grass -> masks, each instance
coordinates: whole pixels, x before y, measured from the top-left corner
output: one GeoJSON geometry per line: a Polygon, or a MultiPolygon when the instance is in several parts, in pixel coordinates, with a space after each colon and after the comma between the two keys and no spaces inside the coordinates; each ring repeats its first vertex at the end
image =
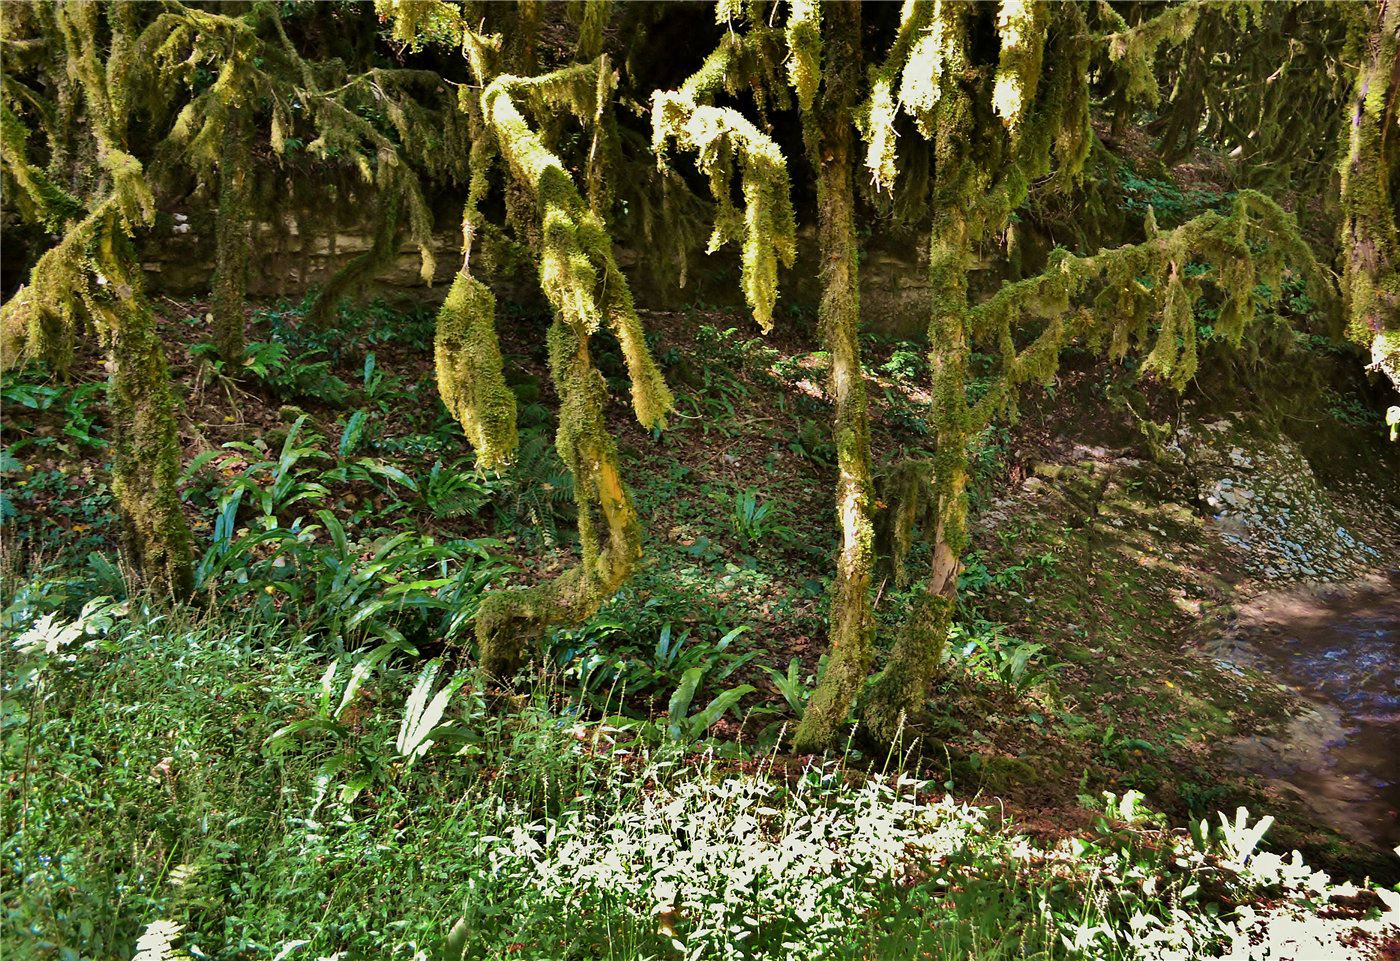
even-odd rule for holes
{"type": "Polygon", "coordinates": [[[4,915],[1,933],[9,958],[130,958],[143,935],[199,958],[780,958],[1126,958],[1227,945],[1241,928],[1231,909],[1263,892],[1288,898],[1319,882],[1310,872],[1258,853],[1250,820],[1196,840],[1166,832],[1135,795],[1111,798],[1085,836],[1036,843],[987,809],[958,801],[931,783],[850,768],[837,758],[801,766],[771,753],[728,765],[708,750],[659,749],[574,706],[546,681],[507,701],[489,697],[469,670],[422,679],[415,659],[368,658],[224,615],[171,614],[95,600],[78,616],[36,617],[53,599],[23,590],[5,613],[10,637],[4,665],[4,915]]]}

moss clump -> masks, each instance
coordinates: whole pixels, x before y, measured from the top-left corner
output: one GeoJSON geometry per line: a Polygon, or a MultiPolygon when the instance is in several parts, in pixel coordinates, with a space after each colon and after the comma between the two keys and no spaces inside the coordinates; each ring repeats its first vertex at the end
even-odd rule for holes
{"type": "Polygon", "coordinates": [[[945,645],[955,606],[954,599],[923,591],[916,600],[908,617],[901,623],[887,664],[871,685],[861,709],[861,719],[875,737],[887,743],[893,743],[906,725],[916,725],[921,719],[924,701],[928,694],[945,645]]]}
{"type": "Polygon", "coordinates": [[[479,465],[488,468],[503,466],[511,460],[518,444],[515,396],[506,385],[502,371],[502,360],[495,329],[495,298],[484,284],[465,273],[458,273],[438,314],[434,344],[438,390],[447,409],[459,422],[477,454],[479,465]]]}
{"type": "Polygon", "coordinates": [[[903,460],[893,466],[879,478],[879,500],[885,505],[877,519],[877,548],[889,566],[889,573],[897,589],[907,587],[910,579],[907,567],[907,557],[914,544],[917,527],[933,522],[933,469],[929,461],[903,460]]]}
{"type": "Polygon", "coordinates": [[[589,616],[628,579],[641,556],[641,526],[621,476],[616,447],[605,425],[606,383],[590,360],[589,336],[607,322],[622,348],[631,378],[634,412],[644,427],[662,426],[674,402],[649,353],[626,280],[616,264],[608,234],[598,214],[584,200],[571,177],[520,112],[514,98],[536,98],[537,103],[566,107],[580,117],[596,118],[602,108],[599,97],[608,87],[599,79],[612,76],[605,57],[594,63],[577,65],[535,78],[499,77],[481,95],[482,113],[514,178],[534,202],[540,230],[540,284],[557,313],[549,335],[550,369],[561,403],[555,446],[575,479],[581,559],[576,566],[553,580],[530,588],[496,591],[485,599],[475,624],[482,665],[497,678],[509,679],[523,661],[528,643],[552,624],[580,622],[589,616]]]}
{"type": "MultiPolygon", "coordinates": [[[[726,41],[708,58],[702,68],[676,91],[657,91],[653,96],[653,148],[664,169],[668,144],[673,141],[682,149],[695,152],[697,166],[706,175],[718,210],[708,249],[712,253],[731,241],[741,243],[741,281],[745,296],[761,329],[769,331],[778,294],[778,265],[791,266],[796,252],[796,230],[786,163],[776,143],[736,110],[707,105],[707,100],[742,72],[735,69],[745,62],[745,44],[726,41]],[[731,184],[737,163],[745,209],[741,212],[733,205],[731,184]]],[[[813,66],[809,32],[815,25],[810,21],[797,32],[808,44],[806,67],[795,68],[794,78],[799,84],[799,99],[813,82],[806,70],[813,66]]]]}

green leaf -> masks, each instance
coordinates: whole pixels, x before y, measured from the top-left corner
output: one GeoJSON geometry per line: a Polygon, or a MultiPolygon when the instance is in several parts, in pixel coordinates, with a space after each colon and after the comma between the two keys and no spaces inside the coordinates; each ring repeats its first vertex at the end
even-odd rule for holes
{"type": "Polygon", "coordinates": [[[264,741],[262,747],[270,753],[276,753],[286,749],[291,738],[306,732],[339,735],[346,733],[342,726],[327,718],[317,717],[293,722],[280,728],[264,741]]]}
{"type": "Polygon", "coordinates": [[[689,668],[682,676],[682,680],[670,698],[668,709],[668,716],[673,738],[679,738],[685,720],[692,700],[704,674],[704,667],[689,668]]]}
{"type": "Polygon", "coordinates": [[[741,698],[756,689],[751,685],[745,684],[724,691],[710,702],[707,707],[688,721],[690,738],[697,738],[720,720],[725,713],[738,703],[741,698]]]}
{"type": "Polygon", "coordinates": [[[188,464],[182,473],[180,480],[181,484],[189,483],[192,477],[220,453],[216,450],[209,450],[198,455],[188,464]]]}
{"type": "Polygon", "coordinates": [[[343,459],[349,456],[354,450],[358,443],[368,416],[365,410],[357,410],[350,417],[342,433],[338,447],[339,456],[343,459]]]}

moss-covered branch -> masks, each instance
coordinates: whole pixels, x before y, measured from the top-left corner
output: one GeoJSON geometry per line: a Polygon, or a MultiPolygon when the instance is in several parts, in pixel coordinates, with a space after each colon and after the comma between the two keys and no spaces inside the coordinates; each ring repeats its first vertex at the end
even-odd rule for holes
{"type": "MultiPolygon", "coordinates": [[[[654,92],[652,105],[653,145],[659,164],[664,165],[668,145],[673,141],[683,150],[695,152],[697,166],[707,176],[718,210],[708,249],[711,253],[733,240],[741,244],[741,280],[744,294],[762,330],[769,331],[778,294],[778,265],[790,266],[796,253],[795,223],[786,164],[776,143],[736,110],[707,105],[705,101],[733,76],[744,51],[757,45],[727,39],[679,90],[654,92]],[[732,180],[737,162],[745,208],[738,210],[732,201],[732,180]]],[[[811,95],[807,71],[814,56],[820,55],[809,46],[801,61],[795,61],[793,77],[799,85],[799,97],[811,95]]],[[[799,39],[810,35],[810,23],[796,31],[799,39]]]]}
{"type": "Polygon", "coordinates": [[[521,114],[516,99],[534,96],[546,103],[570,103],[578,113],[595,114],[600,74],[609,69],[604,58],[598,62],[570,67],[536,78],[499,77],[482,93],[482,110],[514,179],[530,193],[540,222],[540,282],[557,314],[549,336],[551,370],[561,402],[556,442],[560,455],[575,477],[581,557],[577,566],[553,580],[525,589],[498,590],[487,596],[475,622],[481,662],[490,674],[507,680],[524,661],[529,644],[552,624],[577,623],[590,615],[627,580],[641,555],[641,526],[621,476],[616,449],[605,423],[606,384],[590,359],[589,337],[606,322],[618,338],[630,373],[634,411],[643,426],[660,426],[674,402],[649,354],[625,279],[617,267],[608,235],[598,215],[588,206],[569,174],[521,114]]]}

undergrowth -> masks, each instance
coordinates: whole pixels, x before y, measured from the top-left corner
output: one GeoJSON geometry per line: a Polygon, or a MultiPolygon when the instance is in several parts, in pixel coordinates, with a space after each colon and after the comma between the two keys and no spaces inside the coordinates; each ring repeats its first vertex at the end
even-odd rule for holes
{"type": "Polygon", "coordinates": [[[1270,819],[1255,824],[1243,813],[1169,833],[1135,793],[1094,802],[1099,814],[1090,833],[1052,843],[1033,842],[1012,823],[911,776],[862,773],[836,758],[796,767],[770,753],[735,767],[681,742],[652,743],[587,711],[546,678],[509,703],[491,697],[471,670],[367,648],[346,650],[237,616],[175,614],[94,598],[75,617],[55,611],[62,596],[41,586],[19,589],[5,609],[3,847],[6,957],[133,957],[260,958],[780,958],[1193,958],[1244,946],[1260,896],[1302,901],[1326,894],[1326,877],[1257,848],[1270,819]]]}

